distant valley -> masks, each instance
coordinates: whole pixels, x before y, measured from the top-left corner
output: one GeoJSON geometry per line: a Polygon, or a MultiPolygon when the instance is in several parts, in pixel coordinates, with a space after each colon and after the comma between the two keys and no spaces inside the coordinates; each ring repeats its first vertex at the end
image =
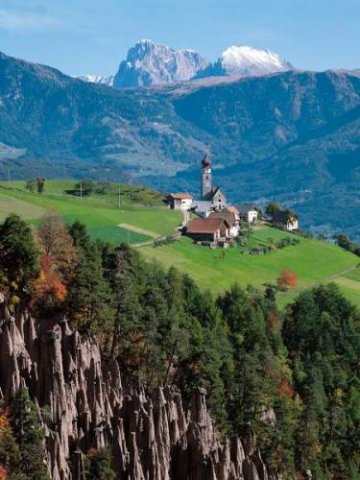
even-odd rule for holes
{"type": "Polygon", "coordinates": [[[29,63],[0,54],[0,178],[26,178],[42,175],[49,177],[98,178],[139,182],[164,190],[186,190],[197,192],[199,183],[197,166],[204,152],[210,153],[215,167],[215,181],[223,186],[232,202],[246,200],[263,201],[274,199],[291,206],[301,215],[302,225],[319,233],[344,230],[355,239],[360,239],[360,201],[358,187],[360,180],[360,81],[358,72],[332,71],[318,73],[292,70],[277,73],[240,78],[231,76],[203,78],[189,82],[174,83],[148,88],[132,88],[114,89],[100,83],[89,83],[69,77],[54,69],[29,63]]]}

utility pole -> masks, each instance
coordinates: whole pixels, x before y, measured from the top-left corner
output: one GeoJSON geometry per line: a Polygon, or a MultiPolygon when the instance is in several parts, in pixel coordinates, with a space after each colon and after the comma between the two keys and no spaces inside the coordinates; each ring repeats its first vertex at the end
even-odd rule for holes
{"type": "Polygon", "coordinates": [[[11,179],[11,171],[9,166],[8,169],[8,181],[10,187],[11,179]]]}
{"type": "Polygon", "coordinates": [[[82,200],[82,181],[80,181],[80,197],[82,200]]]}
{"type": "Polygon", "coordinates": [[[121,188],[119,183],[118,188],[118,208],[122,207],[121,206],[121,188]]]}

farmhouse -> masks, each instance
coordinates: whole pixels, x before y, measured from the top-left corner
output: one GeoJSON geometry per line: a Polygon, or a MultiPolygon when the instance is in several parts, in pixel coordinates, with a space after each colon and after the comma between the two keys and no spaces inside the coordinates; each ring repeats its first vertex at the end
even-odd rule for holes
{"type": "Polygon", "coordinates": [[[231,205],[227,205],[226,209],[234,214],[235,218],[237,222],[240,222],[240,213],[237,207],[231,205]]]}
{"type": "Polygon", "coordinates": [[[170,208],[176,210],[181,210],[186,211],[190,210],[191,207],[193,202],[193,197],[191,194],[185,193],[173,193],[167,196],[167,202],[170,208]]]}
{"type": "Polygon", "coordinates": [[[203,218],[197,218],[191,221],[191,222],[187,228],[186,233],[187,235],[197,242],[211,242],[217,244],[222,238],[225,242],[229,236],[229,232],[230,226],[226,220],[222,218],[213,217],[215,218],[210,217],[205,219],[203,218]]]}
{"type": "Polygon", "coordinates": [[[221,211],[216,211],[210,214],[210,218],[219,218],[225,220],[229,226],[228,233],[228,237],[231,238],[236,238],[239,234],[240,228],[239,224],[239,220],[237,216],[232,207],[227,207],[221,211]]]}
{"type": "Polygon", "coordinates": [[[247,203],[245,203],[238,205],[238,208],[241,219],[249,223],[254,223],[258,218],[258,210],[257,210],[255,205],[247,203]]]}
{"type": "Polygon", "coordinates": [[[299,229],[299,225],[298,216],[290,211],[291,210],[279,210],[272,215],[272,223],[276,226],[278,226],[287,230],[290,231],[298,230],[299,229]]]}

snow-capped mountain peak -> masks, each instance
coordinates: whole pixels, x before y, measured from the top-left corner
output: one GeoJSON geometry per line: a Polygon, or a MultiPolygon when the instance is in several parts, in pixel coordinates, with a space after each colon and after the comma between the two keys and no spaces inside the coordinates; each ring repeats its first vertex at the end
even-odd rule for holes
{"type": "Polygon", "coordinates": [[[254,75],[263,74],[286,71],[293,69],[292,65],[278,54],[268,50],[262,50],[247,46],[231,46],[223,52],[219,60],[222,67],[228,75],[254,75]]]}
{"type": "Polygon", "coordinates": [[[232,76],[243,77],[264,75],[292,70],[294,68],[287,60],[283,59],[280,55],[269,50],[256,49],[249,46],[231,46],[224,51],[215,63],[211,64],[205,69],[197,74],[197,78],[232,76]]]}
{"type": "Polygon", "coordinates": [[[128,52],[127,57],[120,65],[114,80],[114,86],[120,88],[125,87],[144,86],[159,85],[171,83],[175,83],[189,80],[195,76],[197,72],[205,68],[208,64],[205,59],[196,52],[192,50],[177,50],[164,45],[157,44],[151,40],[146,39],[142,39],[135,44],[128,52]]]}

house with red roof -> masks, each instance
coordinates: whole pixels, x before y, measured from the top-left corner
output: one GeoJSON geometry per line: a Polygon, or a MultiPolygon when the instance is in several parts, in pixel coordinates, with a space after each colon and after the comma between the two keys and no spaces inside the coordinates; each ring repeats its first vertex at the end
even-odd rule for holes
{"type": "Polygon", "coordinates": [[[172,193],[167,196],[167,203],[171,209],[178,210],[189,211],[193,203],[193,197],[191,194],[187,193],[172,193]]]}
{"type": "Polygon", "coordinates": [[[229,232],[230,226],[226,219],[222,218],[212,217],[206,218],[196,218],[191,221],[186,230],[186,235],[193,239],[196,242],[210,242],[216,244],[221,240],[226,241],[229,237],[229,232]]]}

